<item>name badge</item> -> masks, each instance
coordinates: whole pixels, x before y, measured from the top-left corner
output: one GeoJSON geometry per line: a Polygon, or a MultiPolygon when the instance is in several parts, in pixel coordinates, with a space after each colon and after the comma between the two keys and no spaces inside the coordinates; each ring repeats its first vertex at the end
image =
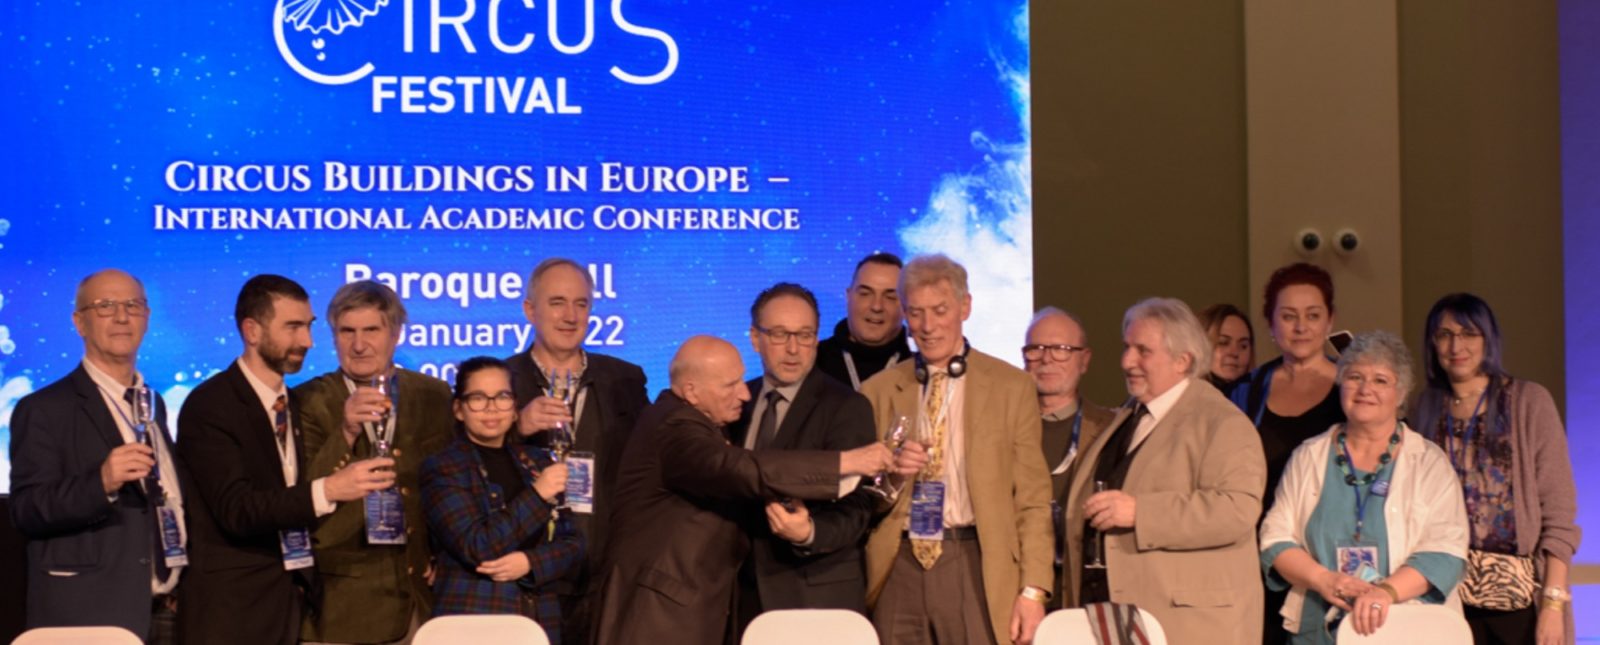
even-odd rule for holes
{"type": "Polygon", "coordinates": [[[406,545],[405,521],[402,496],[394,486],[387,489],[368,492],[364,499],[366,537],[369,544],[382,545],[406,545]]]}
{"type": "Polygon", "coordinates": [[[916,481],[912,495],[909,534],[912,539],[943,540],[943,523],[945,492],[945,484],[941,481],[916,481]]]}
{"type": "Polygon", "coordinates": [[[1342,540],[1337,544],[1336,557],[1339,572],[1357,578],[1366,582],[1374,582],[1382,578],[1379,566],[1379,550],[1377,545],[1366,541],[1342,540]]]}
{"type": "Polygon", "coordinates": [[[1386,497],[1390,490],[1390,481],[1386,479],[1380,479],[1372,484],[1370,488],[1370,494],[1379,497],[1386,497]]]}
{"type": "Polygon", "coordinates": [[[183,546],[182,533],[175,510],[166,506],[160,506],[158,510],[161,529],[161,546],[165,563],[168,568],[176,568],[188,565],[188,560],[185,547],[183,546]]]}
{"type": "Polygon", "coordinates": [[[565,460],[569,470],[565,491],[565,499],[567,506],[571,511],[581,514],[592,514],[594,501],[594,475],[595,458],[592,452],[570,452],[565,460]]]}
{"type": "Polygon", "coordinates": [[[283,565],[285,569],[291,571],[311,567],[314,563],[310,534],[307,529],[300,529],[284,530],[280,531],[280,546],[283,556],[283,565]]]}

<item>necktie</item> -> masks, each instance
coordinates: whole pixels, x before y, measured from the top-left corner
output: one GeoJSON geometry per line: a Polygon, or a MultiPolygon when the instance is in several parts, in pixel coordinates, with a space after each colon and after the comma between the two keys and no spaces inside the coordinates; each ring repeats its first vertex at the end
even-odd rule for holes
{"type": "MultiPolygon", "coordinates": [[[[919,475],[918,479],[924,481],[935,481],[942,477],[943,464],[948,421],[943,413],[947,397],[945,390],[948,384],[948,374],[944,372],[935,372],[930,374],[925,412],[926,417],[932,424],[932,436],[928,440],[929,462],[919,475]]],[[[925,570],[930,569],[942,554],[942,540],[912,540],[913,554],[925,570]]]]}
{"type": "MultiPolygon", "coordinates": [[[[165,502],[165,495],[159,478],[161,457],[155,434],[160,432],[159,428],[146,427],[143,432],[144,442],[153,449],[156,465],[145,478],[144,483],[147,510],[150,517],[153,572],[157,583],[164,583],[170,574],[162,547],[163,533],[161,507],[165,502]]],[[[136,417],[140,416],[137,400],[139,393],[138,388],[127,388],[123,399],[128,402],[136,417]]],[[[143,422],[143,419],[136,418],[135,423],[143,422]]],[[[153,419],[149,422],[155,424],[153,419]]]]}
{"type": "Polygon", "coordinates": [[[766,396],[767,404],[760,423],[756,442],[754,447],[758,450],[767,448],[775,437],[777,430],[778,403],[784,400],[783,394],[776,390],[768,391],[766,396]]]}
{"type": "Polygon", "coordinates": [[[286,395],[279,395],[273,404],[274,418],[274,432],[280,451],[287,453],[287,440],[289,425],[286,395]]]}

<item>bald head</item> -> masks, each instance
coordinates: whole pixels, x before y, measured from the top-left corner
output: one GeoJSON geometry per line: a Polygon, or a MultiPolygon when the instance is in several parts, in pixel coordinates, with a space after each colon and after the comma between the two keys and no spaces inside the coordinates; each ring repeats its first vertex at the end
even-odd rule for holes
{"type": "Polygon", "coordinates": [[[141,283],[128,273],[115,269],[106,269],[90,275],[80,282],[75,293],[75,305],[72,317],[75,328],[84,341],[85,357],[114,376],[131,378],[131,371],[148,324],[149,312],[145,291],[141,283]]]}
{"type": "Polygon", "coordinates": [[[1046,414],[1075,401],[1080,377],[1088,370],[1091,354],[1087,347],[1086,334],[1080,321],[1070,313],[1054,307],[1046,307],[1035,316],[1027,331],[1024,351],[1025,367],[1035,381],[1042,408],[1048,406],[1046,414]]]}
{"type": "Polygon", "coordinates": [[[751,397],[743,381],[744,366],[737,350],[731,343],[716,337],[702,335],[691,337],[680,346],[669,366],[669,377],[673,392],[718,424],[727,424],[739,419],[741,405],[751,397]]]}

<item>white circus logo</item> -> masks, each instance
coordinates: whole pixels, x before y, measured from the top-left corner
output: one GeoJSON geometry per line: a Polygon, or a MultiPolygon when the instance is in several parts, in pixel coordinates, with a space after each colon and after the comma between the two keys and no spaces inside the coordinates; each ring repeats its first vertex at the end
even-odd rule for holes
{"type": "MultiPolygon", "coordinates": [[[[375,16],[381,8],[389,4],[389,0],[277,0],[273,18],[273,35],[281,58],[299,75],[314,82],[329,85],[342,85],[352,83],[368,76],[375,68],[370,61],[352,71],[341,74],[325,74],[311,69],[296,57],[288,45],[284,25],[293,25],[295,31],[319,36],[325,32],[332,35],[339,35],[347,28],[359,28],[367,18],[375,16]]],[[[311,43],[320,51],[325,45],[325,38],[317,37],[311,43]]],[[[318,51],[317,60],[325,60],[326,53],[318,51]]]]}

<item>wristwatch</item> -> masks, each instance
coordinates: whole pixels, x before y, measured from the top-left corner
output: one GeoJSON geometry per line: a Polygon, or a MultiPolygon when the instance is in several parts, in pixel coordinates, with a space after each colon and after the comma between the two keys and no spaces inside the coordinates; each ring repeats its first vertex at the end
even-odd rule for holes
{"type": "Polygon", "coordinates": [[[1544,599],[1562,602],[1569,601],[1571,597],[1569,592],[1562,587],[1556,586],[1548,586],[1544,588],[1543,595],[1544,599]]]}
{"type": "Polygon", "coordinates": [[[1045,603],[1049,600],[1050,594],[1049,592],[1033,586],[1025,586],[1020,593],[1021,597],[1041,603],[1045,603]]]}

